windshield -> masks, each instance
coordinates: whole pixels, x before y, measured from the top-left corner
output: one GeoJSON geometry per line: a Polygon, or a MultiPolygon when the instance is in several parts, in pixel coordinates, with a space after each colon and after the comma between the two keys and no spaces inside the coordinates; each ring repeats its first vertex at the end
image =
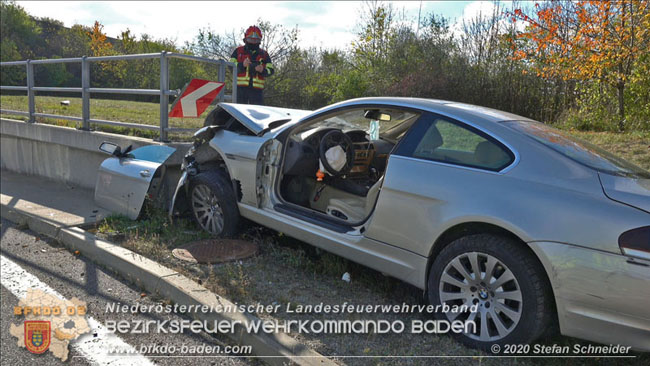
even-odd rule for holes
{"type": "Polygon", "coordinates": [[[539,122],[527,121],[508,121],[503,124],[523,133],[571,159],[598,171],[621,176],[650,178],[650,172],[639,167],[590,143],[570,135],[566,132],[562,131],[539,122]]]}
{"type": "Polygon", "coordinates": [[[394,142],[399,139],[417,118],[419,114],[409,111],[385,108],[372,109],[378,117],[382,115],[383,119],[374,119],[367,114],[369,108],[358,108],[330,115],[320,122],[314,125],[310,124],[311,128],[336,128],[344,131],[361,130],[366,132],[369,136],[371,140],[384,139],[390,140],[394,142]]]}

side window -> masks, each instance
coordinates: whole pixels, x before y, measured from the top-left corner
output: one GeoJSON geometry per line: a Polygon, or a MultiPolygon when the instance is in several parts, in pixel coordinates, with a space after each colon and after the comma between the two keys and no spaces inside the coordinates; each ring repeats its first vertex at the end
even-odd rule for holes
{"type": "Polygon", "coordinates": [[[514,158],[513,154],[498,142],[477,130],[439,118],[433,117],[414,127],[414,131],[406,138],[412,141],[405,143],[411,147],[403,150],[401,154],[417,158],[496,171],[500,170],[511,163],[514,158]]]}

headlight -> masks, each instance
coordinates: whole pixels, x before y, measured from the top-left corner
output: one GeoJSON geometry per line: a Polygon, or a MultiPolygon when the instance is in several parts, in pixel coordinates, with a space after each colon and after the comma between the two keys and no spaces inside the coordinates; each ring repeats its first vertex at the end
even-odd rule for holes
{"type": "Polygon", "coordinates": [[[624,255],[650,260],[650,225],[638,228],[627,231],[620,235],[618,242],[621,250],[624,255]]]}

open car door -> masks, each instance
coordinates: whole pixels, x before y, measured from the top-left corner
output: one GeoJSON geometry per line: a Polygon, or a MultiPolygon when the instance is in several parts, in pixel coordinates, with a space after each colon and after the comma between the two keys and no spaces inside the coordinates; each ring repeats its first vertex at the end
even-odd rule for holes
{"type": "Polygon", "coordinates": [[[109,158],[103,161],[98,171],[94,198],[98,205],[115,213],[123,214],[134,220],[138,217],[147,194],[152,186],[158,187],[164,175],[164,162],[173,154],[176,149],[167,146],[157,145],[151,145],[138,148],[125,154],[121,153],[118,146],[104,142],[99,149],[113,155],[109,158]],[[108,145],[109,149],[103,148],[108,145]]]}

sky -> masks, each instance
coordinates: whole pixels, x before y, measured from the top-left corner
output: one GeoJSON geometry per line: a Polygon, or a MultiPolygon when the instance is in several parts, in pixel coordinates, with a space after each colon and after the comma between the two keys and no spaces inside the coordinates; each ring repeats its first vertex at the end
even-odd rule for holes
{"type": "MultiPolygon", "coordinates": [[[[132,34],[139,36],[145,32],[155,39],[165,38],[174,40],[178,47],[188,41],[192,41],[200,29],[208,27],[221,34],[246,28],[254,24],[258,18],[290,28],[298,26],[300,43],[305,46],[313,46],[327,48],[344,48],[350,45],[357,29],[359,14],[363,6],[362,2],[352,1],[153,1],[16,1],[30,14],[37,17],[49,17],[63,22],[66,27],[76,24],[92,26],[97,19],[103,25],[105,33],[110,37],[117,38],[123,30],[130,29],[132,34]]],[[[423,15],[434,12],[450,19],[452,24],[472,17],[481,11],[490,13],[493,6],[492,1],[390,1],[396,10],[404,13],[406,17],[416,22],[419,12],[423,15]]]]}

